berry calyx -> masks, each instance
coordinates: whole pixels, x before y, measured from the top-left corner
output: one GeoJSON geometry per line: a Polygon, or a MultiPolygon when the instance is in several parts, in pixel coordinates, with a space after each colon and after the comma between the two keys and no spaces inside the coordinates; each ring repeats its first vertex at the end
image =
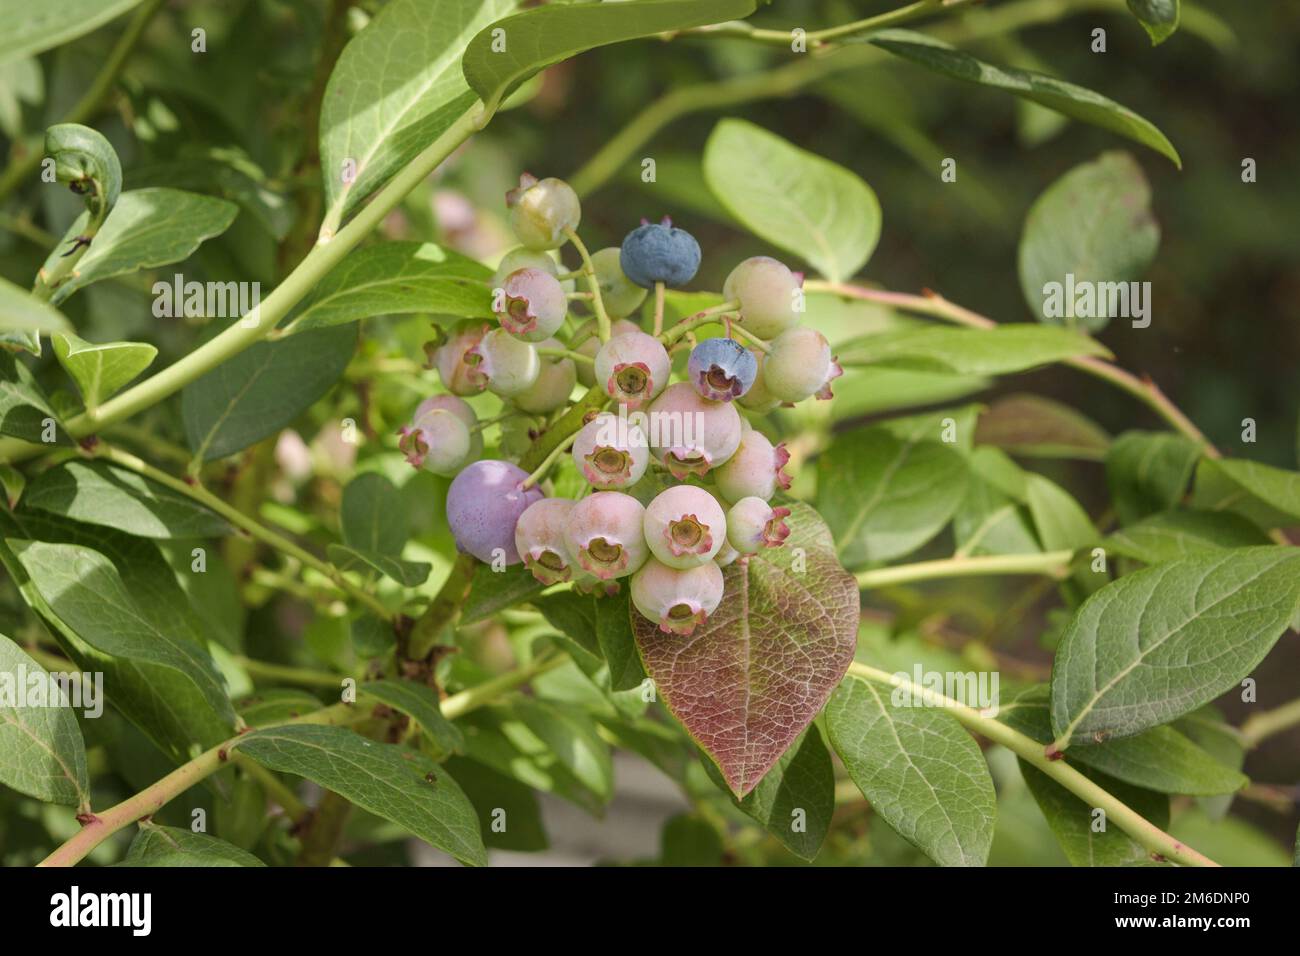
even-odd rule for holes
{"type": "Polygon", "coordinates": [[[681,569],[694,567],[711,560],[721,548],[726,536],[726,515],[714,497],[702,488],[689,485],[679,485],[667,489],[655,497],[645,509],[644,526],[646,541],[654,557],[670,567],[681,569]]]}
{"type": "Polygon", "coordinates": [[[472,457],[476,457],[482,450],[481,438],[477,431],[471,431],[477,424],[476,416],[467,403],[453,396],[436,396],[422,402],[416,411],[411,424],[400,429],[398,448],[405,454],[407,462],[413,466],[441,475],[453,474],[472,457]]]}
{"type": "Polygon", "coordinates": [[[681,287],[690,281],[698,270],[701,259],[700,245],[689,232],[672,226],[670,218],[665,217],[661,223],[644,223],[624,238],[620,251],[620,267],[630,281],[646,289],[653,288],[656,282],[662,282],[669,287],[681,287]]]}
{"type": "Polygon", "coordinates": [[[611,337],[597,352],[594,364],[596,382],[601,384],[610,396],[632,411],[661,393],[667,384],[671,369],[671,363],[665,347],[658,339],[640,331],[634,331],[611,337]]]}
{"type": "Polygon", "coordinates": [[[660,630],[666,633],[688,636],[714,612],[721,602],[725,590],[722,570],[712,561],[684,570],[674,569],[652,557],[632,578],[630,592],[632,603],[643,616],[659,625],[660,630]]]}
{"type": "Polygon", "coordinates": [[[513,336],[529,342],[538,342],[551,336],[563,324],[567,311],[567,297],[559,281],[550,273],[531,267],[525,267],[510,273],[501,285],[496,305],[500,309],[496,313],[502,327],[513,336]]]}
{"type": "Polygon", "coordinates": [[[544,498],[532,503],[519,517],[515,530],[515,547],[524,564],[541,584],[550,585],[570,580],[572,573],[569,556],[564,541],[564,531],[574,504],[573,500],[560,498],[544,498]]]}
{"type": "Polygon", "coordinates": [[[742,430],[740,415],[732,403],[711,401],[700,396],[689,383],[679,382],[668,387],[651,405],[648,411],[652,426],[650,437],[652,445],[651,450],[678,480],[684,480],[689,474],[703,475],[730,458],[739,446],[742,430]]]}
{"type": "Polygon", "coordinates": [[[626,487],[640,480],[644,475],[649,463],[650,455],[647,438],[639,425],[606,411],[598,415],[580,430],[574,440],[572,455],[575,464],[589,484],[600,491],[626,487]]]}
{"type": "Polygon", "coordinates": [[[758,366],[755,356],[745,347],[732,338],[712,338],[701,341],[693,348],[688,361],[688,379],[702,397],[716,401],[729,401],[741,397],[749,390],[757,376],[758,366]]]}
{"type": "Polygon", "coordinates": [[[564,541],[570,555],[586,573],[603,581],[627,576],[637,571],[649,556],[642,529],[644,508],[635,498],[618,492],[602,491],[593,493],[577,502],[570,513],[564,541]]]}

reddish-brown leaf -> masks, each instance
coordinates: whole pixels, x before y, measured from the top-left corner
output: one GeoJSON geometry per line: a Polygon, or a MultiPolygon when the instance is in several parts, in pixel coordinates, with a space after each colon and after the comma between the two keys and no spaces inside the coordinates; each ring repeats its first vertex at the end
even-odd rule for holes
{"type": "Polygon", "coordinates": [[[665,634],[633,609],[633,626],[642,660],[666,706],[717,764],[732,791],[740,798],[749,793],[818,713],[853,659],[859,615],[859,595],[855,579],[839,565],[828,528],[813,508],[794,501],[788,523],[793,530],[784,547],[766,550],[750,559],[746,568],[738,562],[724,570],[726,592],[722,604],[706,623],[688,637],[665,634]]]}

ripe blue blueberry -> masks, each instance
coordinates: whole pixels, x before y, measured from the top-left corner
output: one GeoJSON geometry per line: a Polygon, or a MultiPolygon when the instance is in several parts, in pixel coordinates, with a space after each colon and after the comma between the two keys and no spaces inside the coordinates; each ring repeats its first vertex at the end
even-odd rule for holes
{"type": "Polygon", "coordinates": [[[458,549],[488,563],[500,558],[508,565],[517,564],[521,559],[515,545],[515,530],[519,518],[530,505],[544,496],[539,488],[522,489],[522,484],[529,475],[509,462],[487,459],[470,464],[456,476],[448,490],[446,501],[447,520],[458,549]]]}
{"type": "Polygon", "coordinates": [[[730,401],[744,395],[751,387],[757,375],[759,365],[754,355],[736,340],[728,338],[713,338],[700,341],[690,353],[688,364],[688,378],[699,394],[705,398],[717,401],[730,401]]]}
{"type": "Polygon", "coordinates": [[[681,287],[693,278],[700,266],[701,252],[698,243],[690,233],[673,226],[666,216],[661,224],[644,223],[626,236],[621,246],[620,263],[623,273],[636,285],[649,289],[658,281],[669,287],[681,287]]]}

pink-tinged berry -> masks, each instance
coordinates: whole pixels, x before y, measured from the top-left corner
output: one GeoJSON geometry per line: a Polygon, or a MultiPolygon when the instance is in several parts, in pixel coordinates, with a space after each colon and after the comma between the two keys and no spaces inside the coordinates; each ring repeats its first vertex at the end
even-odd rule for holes
{"type": "Polygon", "coordinates": [[[767,390],[774,397],[784,402],[799,402],[813,395],[827,383],[831,373],[831,348],[826,338],[817,330],[806,327],[796,327],[783,332],[773,340],[763,365],[763,375],[767,390]]]}
{"type": "Polygon", "coordinates": [[[520,557],[515,545],[515,530],[518,519],[532,503],[542,498],[542,492],[538,488],[523,489],[522,484],[529,476],[519,468],[507,462],[489,459],[472,463],[463,469],[452,482],[448,490],[446,501],[447,520],[458,549],[488,563],[501,560],[508,565],[519,563],[520,557]]]}
{"type": "Polygon", "coordinates": [[[702,475],[729,459],[739,446],[742,430],[741,419],[733,404],[711,401],[700,396],[689,383],[679,382],[670,386],[649,407],[651,451],[680,481],[690,474],[702,475]]]}
{"type": "Polygon", "coordinates": [[[770,339],[796,323],[799,316],[795,308],[797,299],[796,292],[802,285],[802,276],[793,272],[781,262],[766,256],[759,256],[744,260],[735,267],[724,282],[723,293],[725,299],[740,302],[741,321],[748,330],[762,339],[770,339]]]}
{"type": "Polygon", "coordinates": [[[744,346],[731,338],[712,338],[701,341],[693,348],[688,361],[688,380],[703,397],[716,401],[730,401],[744,395],[752,385],[757,375],[758,367],[756,357],[744,346]]]}
{"type": "Polygon", "coordinates": [[[727,521],[723,508],[710,493],[701,488],[689,485],[677,485],[669,488],[657,495],[645,509],[644,528],[646,542],[655,558],[670,567],[683,569],[697,566],[709,561],[719,552],[726,538],[727,521]]]}
{"type": "Polygon", "coordinates": [[[508,275],[501,286],[494,305],[502,327],[513,336],[529,342],[537,342],[548,338],[563,324],[567,311],[567,297],[560,283],[553,275],[535,268],[522,268],[508,275]]]}
{"type": "Polygon", "coordinates": [[[557,178],[538,179],[526,173],[520,176],[520,186],[507,192],[506,199],[510,212],[510,226],[522,244],[531,250],[545,250],[557,248],[566,241],[566,230],[575,230],[580,223],[581,209],[579,200],[573,189],[565,182],[557,178]]]}
{"type": "MultiPolygon", "coordinates": [[[[601,347],[601,343],[598,336],[598,321],[594,318],[582,324],[575,333],[571,341],[577,343],[573,350],[594,359],[601,347]]],[[[589,389],[596,381],[594,363],[578,363],[578,382],[589,389]]],[[[626,319],[616,319],[611,324],[611,338],[632,332],[640,332],[640,328],[634,323],[626,319]]]]}
{"type": "Polygon", "coordinates": [[[501,287],[508,275],[522,268],[531,268],[538,269],[558,278],[560,266],[550,252],[534,250],[521,246],[509,251],[503,256],[492,277],[489,284],[492,289],[501,287]]]}
{"type": "Polygon", "coordinates": [[[588,483],[598,490],[608,490],[624,488],[640,480],[647,469],[650,457],[647,438],[639,425],[605,411],[583,426],[574,439],[572,455],[575,464],[588,483]]]}
{"type": "MultiPolygon", "coordinates": [[[[543,414],[559,408],[567,403],[576,383],[576,362],[566,357],[540,356],[540,370],[536,381],[524,391],[513,396],[512,400],[517,407],[532,414],[543,414]]],[[[562,344],[558,340],[548,339],[537,344],[539,348],[563,349],[562,344]]]]}
{"type": "Polygon", "coordinates": [[[607,315],[612,318],[621,318],[632,314],[640,306],[647,296],[647,290],[635,284],[623,273],[620,263],[621,251],[619,247],[607,247],[596,252],[591,257],[602,299],[607,315]]]}
{"type": "Polygon", "coordinates": [[[657,623],[662,631],[669,634],[690,635],[718,608],[724,593],[724,581],[721,569],[712,561],[684,570],[674,569],[652,558],[632,577],[630,595],[634,606],[646,618],[657,623]]]}
{"type": "Polygon", "coordinates": [[[500,327],[488,331],[470,354],[471,358],[477,355],[479,369],[485,375],[488,389],[499,396],[510,397],[525,391],[538,379],[541,369],[540,359],[533,344],[517,339],[500,327]]]}
{"type": "Polygon", "coordinates": [[[443,475],[453,474],[470,459],[477,458],[482,451],[481,436],[476,428],[477,420],[473,410],[461,399],[450,395],[433,397],[422,402],[416,411],[411,424],[399,430],[399,448],[412,466],[443,475]]]}
{"type": "Polygon", "coordinates": [[[564,540],[570,556],[587,574],[602,580],[611,580],[633,574],[645,562],[648,553],[642,529],[644,508],[634,497],[617,492],[596,492],[576,502],[570,514],[564,540]]]}
{"type": "Polygon", "coordinates": [[[479,394],[487,387],[487,376],[483,370],[477,349],[490,326],[482,321],[472,320],[459,323],[452,329],[446,340],[430,353],[432,365],[437,368],[442,384],[454,395],[461,396],[479,394]]]}
{"type": "Polygon", "coordinates": [[[715,471],[715,478],[719,492],[726,501],[736,502],[745,497],[757,497],[769,501],[778,488],[788,491],[792,478],[783,470],[790,457],[783,442],[774,446],[766,436],[752,428],[743,434],[737,452],[715,471]]]}
{"type": "Polygon", "coordinates": [[[544,498],[529,505],[519,518],[515,530],[515,547],[524,564],[538,581],[546,586],[570,580],[572,573],[567,548],[564,542],[564,533],[574,501],[561,498],[544,498]]]}
{"type": "Polygon", "coordinates": [[[714,562],[720,568],[725,568],[732,564],[740,557],[740,553],[731,545],[729,541],[724,541],[723,546],[714,558],[714,562]]]}
{"type": "Polygon", "coordinates": [[[784,519],[790,515],[790,508],[771,505],[760,497],[746,497],[736,502],[727,513],[728,542],[742,554],[754,554],[763,548],[780,547],[791,532],[784,519]]]}
{"type": "Polygon", "coordinates": [[[671,363],[664,345],[653,336],[637,331],[612,337],[597,352],[594,365],[596,382],[604,387],[607,394],[631,410],[635,410],[661,393],[667,384],[671,369],[671,363]]]}

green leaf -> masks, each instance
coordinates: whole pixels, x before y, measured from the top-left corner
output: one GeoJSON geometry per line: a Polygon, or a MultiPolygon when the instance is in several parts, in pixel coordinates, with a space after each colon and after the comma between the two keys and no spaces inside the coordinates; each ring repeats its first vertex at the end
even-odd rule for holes
{"type": "Polygon", "coordinates": [[[608,666],[611,691],[623,691],[638,687],[646,677],[637,649],[631,623],[628,589],[623,588],[613,597],[580,594],[575,591],[563,591],[540,598],[533,602],[550,623],[590,652],[604,659],[608,666]]]}
{"type": "Polygon", "coordinates": [[[500,20],[476,35],[465,50],[462,66],[468,84],[484,103],[489,117],[518,86],[544,68],[594,48],[662,33],[747,17],[754,12],[756,0],[636,0],[632,2],[540,6],[500,20]]]}
{"type": "Polygon", "coordinates": [[[114,657],[161,666],[184,675],[201,694],[210,708],[218,715],[234,717],[219,672],[202,645],[163,626],[156,612],[146,613],[144,601],[149,596],[130,588],[112,561],[98,551],[76,544],[14,541],[9,543],[54,615],[91,646],[114,657]]]}
{"type": "Polygon", "coordinates": [[[958,555],[1023,554],[1042,550],[1035,534],[1028,512],[1021,504],[983,477],[972,475],[966,495],[953,518],[953,533],[958,555]]]}
{"type": "MultiPolygon", "coordinates": [[[[1159,726],[1132,736],[1094,745],[1077,745],[1069,749],[1068,760],[1097,770],[1126,783],[1160,793],[1196,795],[1214,795],[1232,793],[1247,785],[1248,779],[1234,768],[1225,765],[1182,733],[1170,726],[1159,726]]],[[[1041,743],[1051,744],[1050,691],[1045,684],[1020,693],[1011,704],[1002,708],[998,716],[1002,722],[1041,743]]]]}
{"type": "MultiPolygon", "coordinates": [[[[1113,822],[1095,814],[1095,809],[1031,765],[1020,759],[1019,764],[1023,777],[1057,840],[1072,865],[1104,867],[1144,864],[1150,861],[1150,855],[1113,822]]],[[[1169,824],[1169,797],[1110,779],[1094,770],[1085,768],[1079,771],[1161,829],[1169,824]]]]}
{"type": "Polygon", "coordinates": [[[922,328],[879,333],[840,345],[837,358],[844,365],[869,365],[884,364],[914,369],[986,376],[1014,373],[1076,357],[1111,355],[1102,344],[1075,330],[1020,323],[999,326],[985,330],[964,328],[922,328]]]}
{"type": "MultiPolygon", "coordinates": [[[[1018,265],[1021,289],[1030,311],[1039,321],[1100,331],[1116,313],[1136,318],[1133,286],[1152,261],[1159,245],[1160,229],[1150,209],[1150,188],[1140,167],[1128,153],[1111,152],[1069,170],[1039,196],[1029,210],[1019,244],[1018,265]]],[[[1143,300],[1149,322],[1150,297],[1147,293],[1143,300]]]]}
{"type": "Polygon", "coordinates": [[[594,720],[580,708],[541,699],[520,698],[510,704],[510,712],[539,738],[581,785],[597,797],[603,805],[613,797],[613,765],[609,745],[600,737],[594,720]]]}
{"type": "Polygon", "coordinates": [[[259,342],[187,385],[182,392],[181,409],[188,443],[197,458],[207,462],[229,455],[281,430],[326,393],[342,375],[356,348],[357,333],[354,327],[346,326],[303,333],[291,341],[259,342]]]}
{"type": "Polygon", "coordinates": [[[341,53],[325,88],[320,117],[320,152],[325,194],[325,228],[331,233],[362,202],[445,131],[474,101],[460,70],[461,53],[477,32],[515,7],[513,0],[394,0],[383,7],[341,53]]]}
{"type": "Polygon", "coordinates": [[[1103,460],[1112,439],[1104,430],[1070,406],[1044,397],[1028,394],[1014,394],[993,401],[979,418],[975,438],[976,444],[996,446],[1015,456],[1093,460],[1103,460]]]}
{"type": "Polygon", "coordinates": [[[477,262],[429,242],[387,242],[353,252],[312,290],[284,330],[290,333],[352,322],[376,315],[419,313],[462,319],[480,317],[491,318],[491,292],[487,284],[493,271],[477,262]]]}
{"type": "Polygon", "coordinates": [[[1137,571],[1101,588],[1077,610],[1061,639],[1052,673],[1052,726],[1058,746],[1129,736],[1168,722],[1207,703],[1237,684],[1263,659],[1285,629],[1295,623],[1300,602],[1300,551],[1281,547],[1260,547],[1202,554],[1137,571]]]}
{"type": "MultiPolygon", "coordinates": [[[[238,701],[236,707],[239,715],[250,727],[258,727],[270,724],[278,724],[322,708],[321,702],[318,698],[303,690],[288,688],[269,688],[258,690],[254,696],[238,701]]],[[[345,678],[340,676],[339,683],[341,692],[345,678]]]]}
{"type": "Polygon", "coordinates": [[[229,535],[233,529],[226,521],[193,500],[139,475],[101,461],[70,461],[40,474],[27,489],[24,506],[66,516],[85,523],[115,528],[130,534],[148,538],[205,538],[229,535]]]}
{"type": "Polygon", "coordinates": [[[303,776],[363,809],[400,826],[431,845],[446,852],[468,865],[486,865],[487,858],[474,808],[451,775],[427,756],[402,746],[376,743],[346,728],[300,724],[256,730],[241,737],[232,747],[271,770],[303,776]]]}
{"type": "Polygon", "coordinates": [[[725,848],[722,837],[715,824],[697,814],[683,813],[670,818],[665,824],[661,833],[658,865],[664,867],[720,867],[723,863],[725,848]]]}
{"type": "Polygon", "coordinates": [[[539,852],[548,848],[549,844],[537,797],[530,788],[474,760],[453,757],[444,764],[458,782],[477,811],[484,841],[487,847],[526,852],[539,852]]]}
{"type": "Polygon", "coordinates": [[[1126,525],[1152,514],[1168,510],[1178,503],[1186,490],[1202,450],[1199,444],[1183,436],[1165,432],[1128,431],[1116,439],[1106,459],[1107,482],[1121,523],[1126,525]]]}
{"type": "Polygon", "coordinates": [[[330,544],[327,550],[330,561],[340,570],[345,571],[359,570],[365,572],[376,571],[407,587],[416,587],[426,582],[433,566],[426,562],[407,561],[384,554],[352,548],[345,545],[330,544]]]}
{"type": "Polygon", "coordinates": [[[1032,474],[1027,476],[1026,489],[1028,506],[1043,547],[1047,550],[1076,550],[1092,544],[1098,540],[1099,534],[1088,515],[1073,497],[1058,485],[1039,475],[1032,474]]]}
{"type": "Polygon", "coordinates": [[[870,187],[849,170],[795,146],[780,137],[744,120],[726,119],[716,125],[705,147],[704,175],[715,196],[738,221],[756,235],[778,247],[802,257],[829,281],[842,281],[854,275],[868,260],[879,239],[882,218],[878,201],[870,187]]]}
{"type": "Polygon", "coordinates": [[[1192,501],[1196,507],[1214,511],[1233,511],[1266,528],[1285,527],[1300,521],[1300,473],[1242,459],[1205,459],[1197,465],[1195,488],[1192,501]]]}
{"type": "Polygon", "coordinates": [[[226,841],[200,832],[142,822],[141,826],[120,866],[141,867],[265,867],[265,863],[246,851],[226,841]]]}
{"type": "Polygon", "coordinates": [[[42,801],[77,806],[89,806],[90,799],[84,744],[69,695],[74,689],[61,690],[43,668],[7,637],[0,635],[0,783],[42,801]],[[32,695],[32,678],[39,680],[40,697],[32,695]]]}
{"type": "Polygon", "coordinates": [[[818,507],[828,524],[834,529],[841,561],[853,569],[871,562],[887,561],[909,553],[937,535],[950,520],[963,500],[969,478],[965,458],[951,446],[940,441],[940,431],[916,427],[908,438],[898,437],[882,425],[838,435],[818,461],[818,507]]]}
{"type": "MultiPolygon", "coordinates": [[[[791,746],[751,792],[741,800],[729,793],[734,804],[758,822],[785,847],[801,859],[812,861],[818,854],[829,830],[835,802],[834,771],[829,754],[817,725],[813,724],[791,746]]],[[[710,764],[705,767],[721,786],[727,786],[716,768],[710,764]]]]}
{"type": "Polygon", "coordinates": [[[135,724],[171,759],[179,764],[194,756],[193,747],[209,747],[231,736],[234,710],[214,686],[216,670],[203,649],[207,642],[219,639],[214,626],[191,607],[174,573],[153,542],[104,527],[83,525],[45,512],[26,511],[14,517],[0,511],[0,531],[7,540],[0,547],[0,559],[28,605],[47,622],[64,651],[86,672],[103,672],[105,694],[114,707],[135,724]],[[133,650],[137,642],[133,635],[122,636],[111,628],[103,595],[93,592],[94,579],[66,595],[77,599],[66,620],[52,609],[41,590],[50,585],[29,572],[14,550],[30,541],[40,541],[94,551],[112,562],[113,591],[131,594],[133,606],[124,610],[136,613],[144,623],[141,629],[169,636],[166,643],[149,651],[167,650],[174,639],[180,659],[194,661],[200,675],[197,682],[186,672],[143,655],[139,659],[120,652],[133,650]]]}
{"type": "Polygon", "coordinates": [[[136,6],[141,0],[46,0],[34,5],[23,0],[0,0],[0,22],[5,23],[5,31],[0,37],[0,62],[6,62],[24,55],[39,53],[67,43],[94,30],[136,6]]]}
{"type": "Polygon", "coordinates": [[[1006,91],[1077,120],[1103,128],[1147,146],[1165,156],[1181,169],[1181,159],[1173,146],[1161,131],[1147,120],[1123,106],[1095,92],[1048,75],[1011,67],[1001,67],[982,61],[935,38],[911,31],[886,30],[874,33],[866,38],[868,42],[938,73],[963,81],[1006,91]]]}
{"type": "Polygon", "coordinates": [[[8,464],[0,464],[0,490],[3,490],[5,502],[10,510],[15,510],[26,486],[26,478],[20,471],[8,464]]]}
{"type": "MultiPolygon", "coordinates": [[[[161,187],[127,191],[122,194],[70,277],[55,290],[51,301],[55,304],[65,301],[76,290],[103,279],[180,261],[189,257],[203,241],[222,234],[230,226],[238,212],[238,206],[224,200],[185,191],[161,187]]],[[[84,231],[89,214],[84,212],[68,230],[47,265],[69,248],[69,244],[84,231]]]]}
{"type": "Polygon", "coordinates": [[[1160,44],[1175,32],[1179,25],[1181,10],[1180,0],[1126,0],[1130,10],[1139,21],[1150,37],[1153,46],[1160,44]]]}
{"type": "Polygon", "coordinates": [[[0,348],[0,434],[8,435],[36,444],[41,444],[45,435],[53,435],[55,445],[70,445],[71,441],[58,416],[51,407],[45,394],[25,364],[13,353],[0,348]],[[54,426],[47,430],[47,422],[54,426]]]}
{"type": "Polygon", "coordinates": [[[479,562],[475,568],[468,595],[463,606],[460,620],[462,624],[470,624],[488,619],[499,611],[532,599],[541,594],[545,587],[521,564],[508,567],[502,572],[494,572],[490,566],[479,562]]]}
{"type": "Polygon", "coordinates": [[[441,714],[439,698],[434,690],[426,685],[413,682],[386,679],[366,682],[359,687],[360,691],[393,707],[415,720],[433,746],[435,757],[440,759],[464,750],[464,736],[457,727],[441,714]]]}
{"type": "Polygon", "coordinates": [[[1170,511],[1152,515],[1111,534],[1104,543],[1109,550],[1147,564],[1155,564],[1187,557],[1204,552],[1269,544],[1269,536],[1245,519],[1229,513],[1189,511],[1170,511]]]}
{"type": "Polygon", "coordinates": [[[353,479],[344,489],[340,514],[340,521],[343,540],[349,547],[375,555],[395,556],[400,554],[409,534],[409,519],[398,490],[388,478],[376,472],[366,472],[353,479]]]}
{"type": "Polygon", "coordinates": [[[688,638],[662,633],[656,623],[634,613],[633,628],[642,661],[667,707],[718,766],[733,793],[742,798],[753,790],[819,711],[852,660],[859,613],[857,582],[837,563],[829,530],[813,508],[793,500],[787,523],[792,530],[783,547],[766,551],[724,569],[725,595],[718,609],[688,638]]]}
{"type": "Polygon", "coordinates": [[[52,340],[57,359],[76,383],[86,408],[92,409],[148,368],[158,353],[155,347],[146,343],[123,342],[92,344],[70,333],[53,335],[52,340]]]}
{"type": "MultiPolygon", "coordinates": [[[[97,225],[102,224],[106,215],[114,208],[121,194],[122,174],[120,161],[114,148],[100,132],[84,125],[73,123],[62,123],[48,127],[45,132],[44,143],[45,156],[54,160],[55,181],[69,185],[77,195],[82,196],[89,214],[97,225]]],[[[47,269],[54,258],[64,254],[56,248],[47,262],[47,269]]],[[[70,235],[80,235],[79,231],[70,235]]]]}
{"type": "Polygon", "coordinates": [[[49,333],[70,331],[72,327],[66,318],[56,309],[47,302],[33,297],[20,287],[0,277],[0,331],[40,332],[49,333]]]}
{"type": "Polygon", "coordinates": [[[854,782],[870,802],[874,811],[902,836],[937,863],[946,866],[981,866],[986,863],[993,836],[997,800],[985,760],[975,740],[948,714],[938,707],[896,705],[890,698],[891,692],[851,676],[833,694],[825,712],[831,741],[854,782]]]}

